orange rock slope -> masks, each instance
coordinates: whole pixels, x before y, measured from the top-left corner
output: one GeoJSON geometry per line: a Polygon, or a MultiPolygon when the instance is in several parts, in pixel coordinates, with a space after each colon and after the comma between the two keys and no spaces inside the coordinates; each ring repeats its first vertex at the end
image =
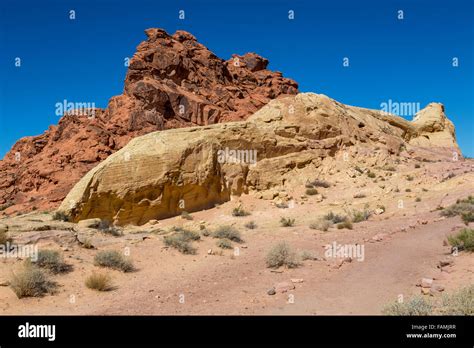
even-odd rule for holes
{"type": "Polygon", "coordinates": [[[0,205],[5,213],[38,209],[48,209],[57,207],[75,183],[94,166],[125,145],[134,137],[159,130],[245,119],[272,99],[282,96],[296,94],[298,86],[295,81],[282,77],[281,73],[267,70],[268,60],[253,53],[248,53],[242,56],[235,55],[227,61],[222,60],[201,44],[189,33],[180,30],[171,36],[161,29],[149,29],[145,31],[148,38],[137,46],[137,51],[131,60],[125,81],[123,94],[111,98],[107,108],[68,113],[62,117],[57,125],[50,126],[42,135],[22,138],[12,148],[0,162],[0,205]]]}

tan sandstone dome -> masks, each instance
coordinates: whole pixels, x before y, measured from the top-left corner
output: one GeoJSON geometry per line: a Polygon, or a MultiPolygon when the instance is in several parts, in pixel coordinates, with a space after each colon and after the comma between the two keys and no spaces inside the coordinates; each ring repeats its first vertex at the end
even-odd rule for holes
{"type": "Polygon", "coordinates": [[[352,154],[365,151],[380,164],[406,148],[415,154],[438,147],[438,151],[458,152],[453,125],[445,116],[443,106],[439,104],[431,104],[420,112],[413,122],[378,111],[344,105],[323,95],[308,93],[300,94],[272,101],[245,121],[155,132],[132,139],[130,143],[88,172],[72,189],[62,203],[59,210],[75,221],[91,218],[103,218],[120,225],[129,224],[143,224],[152,219],[161,219],[177,215],[184,211],[191,212],[209,208],[242,194],[265,190],[275,187],[300,183],[310,173],[319,172],[325,162],[340,160],[341,153],[352,154]]]}

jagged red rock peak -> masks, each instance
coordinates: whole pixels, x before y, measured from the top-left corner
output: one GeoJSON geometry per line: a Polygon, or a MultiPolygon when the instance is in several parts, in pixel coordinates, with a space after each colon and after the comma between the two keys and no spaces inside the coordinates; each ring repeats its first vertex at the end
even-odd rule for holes
{"type": "Polygon", "coordinates": [[[272,99],[282,96],[297,94],[298,86],[295,81],[282,77],[281,73],[267,70],[268,61],[254,53],[248,53],[242,56],[234,55],[227,61],[219,58],[199,42],[188,32],[178,31],[173,35],[166,34],[165,30],[152,28],[145,31],[148,38],[137,46],[137,51],[131,60],[125,81],[123,94],[111,98],[106,109],[95,109],[94,116],[70,113],[62,117],[57,125],[52,125],[42,135],[22,138],[12,148],[0,162],[0,204],[6,213],[36,209],[55,209],[78,180],[94,166],[125,145],[134,137],[159,130],[245,119],[272,99]]]}

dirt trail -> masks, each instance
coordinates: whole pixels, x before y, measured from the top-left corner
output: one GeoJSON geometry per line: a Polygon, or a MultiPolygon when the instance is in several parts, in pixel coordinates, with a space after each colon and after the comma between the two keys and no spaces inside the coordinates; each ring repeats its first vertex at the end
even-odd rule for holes
{"type": "MultiPolygon", "coordinates": [[[[283,314],[314,313],[328,315],[344,313],[351,314],[380,314],[381,304],[385,304],[396,300],[398,295],[402,293],[405,298],[419,292],[419,289],[414,286],[418,280],[433,273],[438,262],[449,254],[449,248],[442,245],[447,232],[454,223],[448,219],[428,225],[422,225],[405,233],[401,232],[396,234],[392,239],[378,243],[366,243],[365,260],[361,262],[354,261],[346,266],[327,280],[315,286],[314,291],[304,291],[295,298],[294,304],[285,306],[274,310],[265,311],[266,314],[283,314]]],[[[473,278],[471,274],[471,282],[473,278]]]]}

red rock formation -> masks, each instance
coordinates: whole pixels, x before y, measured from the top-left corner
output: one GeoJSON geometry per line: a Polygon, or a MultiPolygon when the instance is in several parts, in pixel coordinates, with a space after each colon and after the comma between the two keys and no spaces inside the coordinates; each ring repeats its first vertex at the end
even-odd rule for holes
{"type": "Polygon", "coordinates": [[[20,139],[0,163],[0,206],[14,205],[3,211],[9,213],[34,209],[46,209],[55,208],[79,179],[93,167],[126,144],[131,138],[157,130],[206,124],[244,119],[266,104],[269,100],[298,92],[296,82],[282,77],[282,73],[266,70],[269,61],[253,53],[248,53],[242,56],[235,55],[228,61],[222,60],[197,41],[193,35],[184,31],[178,31],[171,36],[161,29],[149,29],[145,31],[148,39],[140,44],[132,59],[126,76],[123,94],[111,98],[105,110],[95,109],[95,116],[69,114],[62,117],[57,125],[50,126],[42,135],[20,139]]]}

